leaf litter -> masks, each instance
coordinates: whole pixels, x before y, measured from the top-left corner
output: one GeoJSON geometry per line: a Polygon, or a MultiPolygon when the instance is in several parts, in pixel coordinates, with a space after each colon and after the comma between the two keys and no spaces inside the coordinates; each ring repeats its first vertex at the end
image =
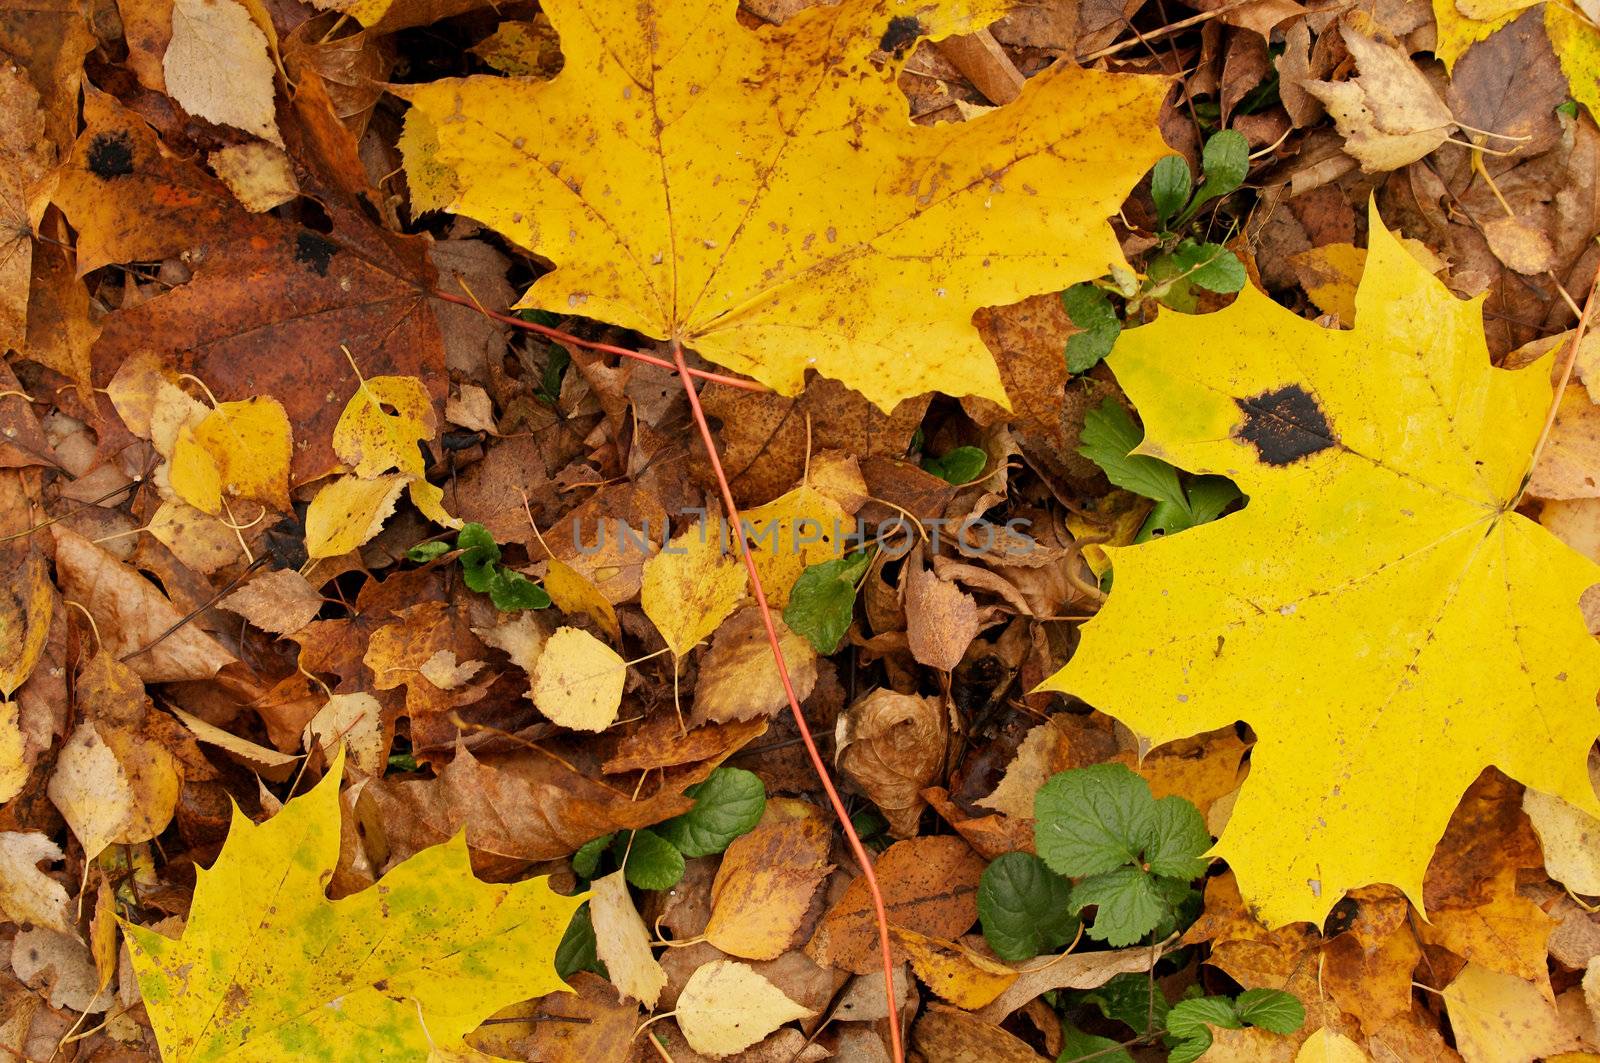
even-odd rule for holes
{"type": "Polygon", "coordinates": [[[1596,1051],[1595,607],[1580,604],[1600,562],[1597,390],[1585,319],[1600,229],[1595,14],[1581,4],[1431,0],[1327,12],[1277,0],[1194,8],[936,1],[910,14],[878,2],[700,4],[176,4],[1,6],[0,533],[8,592],[0,598],[0,1045],[20,1059],[884,1059],[1272,1058],[1512,1060],[1596,1051]]]}

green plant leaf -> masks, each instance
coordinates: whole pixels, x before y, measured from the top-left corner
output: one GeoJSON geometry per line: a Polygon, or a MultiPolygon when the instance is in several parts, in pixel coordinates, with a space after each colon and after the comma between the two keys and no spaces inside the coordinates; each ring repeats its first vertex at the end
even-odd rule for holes
{"type": "Polygon", "coordinates": [[[1157,984],[1148,975],[1130,973],[1116,976],[1101,986],[1084,994],[1084,1002],[1096,1005],[1107,1018],[1127,1024],[1140,1036],[1165,1028],[1165,1021],[1170,1005],[1157,984]]]}
{"type": "Polygon", "coordinates": [[[443,541],[437,540],[418,544],[408,549],[405,556],[410,561],[418,563],[424,563],[435,559],[450,551],[450,545],[443,541]]]}
{"type": "Polygon", "coordinates": [[[638,888],[648,890],[662,890],[671,888],[681,880],[685,872],[685,857],[673,843],[651,830],[642,829],[634,832],[627,850],[625,877],[628,882],[638,888]]]}
{"type": "Polygon", "coordinates": [[[1078,450],[1102,469],[1113,484],[1159,502],[1166,502],[1187,511],[1188,503],[1175,469],[1158,458],[1130,453],[1143,440],[1143,433],[1123,407],[1113,398],[1107,398],[1096,408],[1087,412],[1078,450]]]}
{"type": "Polygon", "coordinates": [[[1292,1034],[1301,1028],[1305,1020],[1304,1006],[1298,998],[1285,991],[1267,988],[1249,990],[1241,994],[1234,1002],[1237,1015],[1244,1023],[1283,1035],[1292,1034]]]}
{"type": "Polygon", "coordinates": [[[616,836],[614,832],[592,839],[579,848],[571,859],[573,871],[579,877],[585,879],[594,879],[599,866],[599,861],[616,836]]]}
{"type": "Polygon", "coordinates": [[[982,473],[988,462],[988,454],[980,448],[971,446],[956,447],[938,458],[925,458],[922,463],[923,469],[958,487],[977,479],[982,473]]]}
{"type": "Polygon", "coordinates": [[[836,652],[852,621],[858,582],[871,560],[866,551],[857,553],[808,566],[795,582],[783,614],[784,621],[789,628],[807,639],[820,655],[826,656],[836,652]]]}
{"type": "Polygon", "coordinates": [[[1204,818],[1195,805],[1174,794],[1156,801],[1150,836],[1144,848],[1144,860],[1151,873],[1187,883],[1204,874],[1208,862],[1203,855],[1211,847],[1212,839],[1205,827],[1204,818]]]}
{"type": "Polygon", "coordinates": [[[590,916],[588,904],[586,900],[576,911],[557,948],[554,962],[558,975],[564,980],[580,970],[600,970],[597,954],[597,941],[590,916]]]}
{"type": "Polygon", "coordinates": [[[551,600],[544,589],[521,574],[504,568],[495,568],[489,580],[488,591],[492,602],[499,611],[508,612],[530,609],[542,609],[551,605],[551,600]]]}
{"type": "Polygon", "coordinates": [[[1158,161],[1152,171],[1151,180],[1151,190],[1160,228],[1165,231],[1169,221],[1182,211],[1190,196],[1192,189],[1192,175],[1187,161],[1182,155],[1174,154],[1165,157],[1158,161]]]}
{"type": "Polygon", "coordinates": [[[1076,932],[1078,921],[1069,908],[1070,885],[1034,855],[1021,851],[1003,854],[990,863],[982,874],[977,894],[977,905],[985,939],[1001,959],[1014,962],[1026,960],[1065,944],[1076,932]]]}
{"type": "Polygon", "coordinates": [[[1087,371],[1110,353],[1122,329],[1122,324],[1105,291],[1092,283],[1081,283],[1070,287],[1061,293],[1063,305],[1073,325],[1081,330],[1068,338],[1065,349],[1066,366],[1069,373],[1076,375],[1087,371]]]}
{"type": "Polygon", "coordinates": [[[1073,877],[1100,874],[1136,861],[1151,834],[1156,806],[1146,781],[1121,764],[1102,764],[1056,773],[1035,794],[1035,848],[1039,856],[1058,874],[1073,877]]]}
{"type": "Polygon", "coordinates": [[[1072,887],[1070,906],[1075,914],[1092,905],[1097,908],[1093,923],[1087,926],[1085,933],[1116,948],[1134,944],[1151,932],[1172,911],[1158,888],[1156,879],[1138,867],[1125,866],[1084,878],[1072,887]]]}
{"type": "Polygon", "coordinates": [[[684,791],[695,799],[695,805],[688,812],[658,825],[654,830],[671,843],[687,858],[720,854],[736,838],[750,831],[760,819],[765,806],[765,789],[759,777],[742,769],[719,766],[703,783],[684,791]]]}
{"type": "Polygon", "coordinates": [[[1193,1063],[1206,1053],[1213,1043],[1213,1036],[1208,1028],[1202,1026],[1199,1032],[1189,1038],[1178,1040],[1171,1046],[1166,1063],[1193,1063]]]}
{"type": "Polygon", "coordinates": [[[498,562],[501,556],[500,548],[483,525],[475,522],[468,522],[458,532],[455,548],[461,552],[460,560],[464,566],[477,567],[498,562]]]}
{"type": "Polygon", "coordinates": [[[1221,130],[1207,139],[1202,152],[1201,168],[1204,178],[1196,197],[1197,203],[1203,203],[1213,198],[1231,193],[1243,184],[1249,173],[1249,145],[1245,136],[1234,130],[1221,130]]]}
{"type": "Polygon", "coordinates": [[[1063,1048],[1055,1063],[1076,1063],[1080,1060],[1092,1059],[1094,1063],[1133,1063],[1132,1056],[1117,1042],[1105,1037],[1087,1033],[1069,1024],[1063,1024],[1063,1048]]]}
{"type": "Polygon", "coordinates": [[[1189,283],[1219,294],[1228,294],[1239,291],[1246,281],[1246,273],[1243,265],[1232,251],[1221,245],[1210,243],[1199,243],[1185,240],[1172,254],[1180,272],[1189,283]]]}
{"type": "Polygon", "coordinates": [[[1184,1000],[1173,1006],[1168,1013],[1166,1026],[1169,1033],[1182,1040],[1187,1040],[1206,1030],[1209,1025],[1239,1030],[1244,1025],[1232,1001],[1225,997],[1217,996],[1207,996],[1184,1000]]]}
{"type": "Polygon", "coordinates": [[[1214,475],[1198,476],[1188,484],[1187,497],[1195,526],[1218,519],[1230,504],[1242,497],[1238,487],[1226,477],[1214,475]]]}

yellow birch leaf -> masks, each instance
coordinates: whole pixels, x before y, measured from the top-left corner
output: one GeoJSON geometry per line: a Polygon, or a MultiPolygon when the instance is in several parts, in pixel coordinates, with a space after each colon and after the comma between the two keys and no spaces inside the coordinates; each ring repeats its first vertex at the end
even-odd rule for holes
{"type": "Polygon", "coordinates": [[[425,518],[444,526],[459,529],[465,524],[461,519],[451,516],[443,507],[443,488],[419,477],[408,482],[408,493],[412,503],[425,518]]]}
{"type": "Polygon", "coordinates": [[[20,791],[29,778],[32,763],[28,755],[27,744],[20,727],[20,712],[18,704],[11,700],[0,697],[0,802],[8,801],[20,791]]]}
{"type": "Polygon", "coordinates": [[[404,474],[393,474],[369,480],[353,476],[341,477],[321,488],[308,507],[305,523],[307,553],[313,558],[338,556],[360,547],[380,531],[385,520],[394,510],[397,499],[408,482],[404,474]]]}
{"type": "Polygon", "coordinates": [[[1545,6],[1545,28],[1574,98],[1583,104],[1592,116],[1600,115],[1600,29],[1582,13],[1558,2],[1548,2],[1545,6]]]}
{"type": "Polygon", "coordinates": [[[808,369],[842,381],[887,411],[901,399],[935,389],[1006,401],[996,364],[971,324],[972,312],[1099,276],[1124,263],[1106,220],[1166,149],[1156,123],[1167,80],[1086,70],[1064,61],[1029,79],[1018,100],[967,122],[915,126],[896,79],[916,40],[975,32],[1006,11],[1002,0],[931,0],[912,9],[888,0],[851,0],[807,8],[779,25],[747,30],[736,18],[736,0],[649,0],[637,5],[552,0],[541,6],[558,35],[566,64],[551,81],[483,76],[446,80],[410,89],[411,119],[432,122],[433,150],[406,160],[411,170],[442,166],[454,172],[453,211],[475,218],[555,264],[518,305],[587,316],[683,345],[789,395],[800,390],[808,369]]]}
{"type": "MultiPolygon", "coordinates": [[[[292,435],[286,410],[276,399],[260,396],[243,401],[219,403],[192,431],[192,441],[210,455],[220,476],[222,492],[233,497],[254,500],[281,512],[289,510],[288,486],[292,453],[292,435]]],[[[175,452],[173,461],[176,467],[178,456],[175,452]]],[[[185,445],[180,436],[179,450],[185,445]]]]}
{"type": "Polygon", "coordinates": [[[1465,1063],[1504,1063],[1545,1058],[1584,1047],[1579,1026],[1545,998],[1538,986],[1514,976],[1500,973],[1470,962],[1442,992],[1458,1048],[1465,1063]]]}
{"type": "Polygon", "coordinates": [[[829,861],[831,826],[815,806],[794,799],[770,797],[761,824],[729,845],[711,887],[711,914],[704,930],[705,940],[727,954],[746,959],[771,961],[787,951],[805,919],[817,890],[834,866],[829,861]]]}
{"type": "Polygon", "coordinates": [[[713,513],[674,539],[642,565],[641,606],[676,656],[681,657],[710,634],[736,609],[746,594],[746,569],[735,549],[726,543],[721,520],[713,513]]]}
{"type": "Polygon", "coordinates": [[[974,1010],[984,1007],[1000,996],[1018,977],[1017,971],[977,953],[956,942],[931,937],[899,927],[891,927],[891,936],[903,949],[918,977],[938,996],[966,1010],[974,1010]]]}
{"type": "Polygon", "coordinates": [[[1157,744],[1247,721],[1258,735],[1250,773],[1215,851],[1236,873],[1245,898],[1269,925],[1322,920],[1346,891],[1371,883],[1393,882],[1421,909],[1423,872],[1461,794],[1487,765],[1600,816],[1586,760],[1600,727],[1593,694],[1600,686],[1600,653],[1578,605],[1583,591],[1600,580],[1600,569],[1514,510],[1552,398],[1548,359],[1515,373],[1490,365],[1478,301],[1459,301],[1402,247],[1374,211],[1353,331],[1325,330],[1281,308],[1249,285],[1230,308],[1205,316],[1169,314],[1122,336],[1108,363],[1141,412],[1148,434],[1140,449],[1192,472],[1230,475],[1250,500],[1244,509],[1210,524],[1146,544],[1111,550],[1115,587],[1068,665],[1044,685],[1082,697],[1157,744]]]}
{"type": "Polygon", "coordinates": [[[765,591],[773,608],[781,610],[787,604],[792,587],[806,567],[842,556],[841,539],[854,531],[854,521],[835,500],[814,487],[802,485],[765,504],[742,513],[746,532],[765,591]]]}
{"type": "Polygon", "coordinates": [[[178,940],[124,923],[141,992],[164,1059],[172,1063],[223,1059],[339,1063],[428,1058],[431,1050],[458,1051],[463,1037],[503,1006],[565,988],[552,967],[556,947],[582,896],[561,897],[541,878],[508,885],[484,883],[472,876],[464,836],[416,854],[364,891],[330,902],[324,893],[339,856],[341,755],[321,782],[259,826],[236,810],[227,841],[212,868],[200,872],[187,924],[178,940]]]}
{"type": "Polygon", "coordinates": [[[554,632],[546,642],[533,673],[530,696],[541,712],[558,725],[576,730],[599,732],[611,725],[617,719],[626,676],[626,662],[608,646],[587,632],[577,628],[561,627],[554,632]]]}
{"type": "Polygon", "coordinates": [[[221,473],[213,456],[196,440],[193,428],[187,424],[178,428],[167,473],[168,479],[173,492],[179,499],[196,509],[213,516],[222,511],[222,484],[221,473]]]}
{"type": "Polygon", "coordinates": [[[583,613],[595,620],[602,630],[614,640],[620,640],[620,626],[613,606],[599,591],[595,585],[570,565],[551,556],[543,583],[546,592],[558,609],[567,614],[583,613]]]}
{"type": "Polygon", "coordinates": [[[676,1009],[676,1021],[690,1047],[696,1052],[719,1058],[740,1052],[764,1038],[786,1022],[809,1017],[815,1013],[792,1000],[780,989],[749,965],[735,961],[719,960],[701,965],[689,978],[679,996],[676,1009]]]}
{"type": "Polygon", "coordinates": [[[1324,1026],[1315,1031],[1302,1045],[1295,1057],[1295,1063],[1368,1063],[1370,1057],[1351,1039],[1324,1026]]]}
{"type": "Polygon", "coordinates": [[[425,471],[417,442],[432,438],[436,428],[436,421],[430,397],[420,380],[406,376],[380,376],[359,381],[357,391],[348,402],[334,430],[332,447],[340,459],[351,466],[357,476],[369,479],[394,469],[419,479],[425,471]]]}

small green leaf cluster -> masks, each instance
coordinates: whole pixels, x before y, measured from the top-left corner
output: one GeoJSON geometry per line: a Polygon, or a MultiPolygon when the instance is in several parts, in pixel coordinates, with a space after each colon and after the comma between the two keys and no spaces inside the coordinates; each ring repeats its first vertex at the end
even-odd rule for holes
{"type": "Polygon", "coordinates": [[[784,622],[792,630],[806,639],[820,655],[826,656],[836,652],[851,623],[857,592],[870,562],[870,555],[862,550],[852,554],[808,566],[794,584],[783,613],[784,622]]]}
{"type": "Polygon", "coordinates": [[[920,463],[923,470],[941,478],[952,485],[959,486],[972,482],[982,474],[988,462],[988,455],[980,448],[972,446],[959,446],[939,457],[925,456],[920,463]]]}
{"type": "Polygon", "coordinates": [[[1241,187],[1249,171],[1249,152],[1246,137],[1234,130],[1222,130],[1210,136],[1202,149],[1202,179],[1197,189],[1186,158],[1175,154],[1159,160],[1152,172],[1151,186],[1160,236],[1166,247],[1150,261],[1145,295],[1182,312],[1193,312],[1196,307],[1195,287],[1223,295],[1241,290],[1246,278],[1243,264],[1225,247],[1183,235],[1204,205],[1241,187]]]}
{"type": "MultiPolygon", "coordinates": [[[[1184,999],[1170,1005],[1152,978],[1127,973],[1077,997],[1079,1003],[1096,1006],[1107,1019],[1126,1024],[1136,1032],[1133,1043],[1163,1040],[1169,1049],[1169,1063],[1193,1063],[1213,1044],[1212,1025],[1236,1029],[1252,1026],[1285,1036],[1298,1030],[1305,1020],[1303,1004],[1290,993],[1272,989],[1248,990],[1235,998],[1202,995],[1193,985],[1184,999]]],[[[1066,1063],[1090,1057],[1114,1063],[1133,1063],[1123,1043],[1079,1030],[1069,1024],[1064,1027],[1065,1043],[1057,1063],[1066,1063]]]]}
{"type": "Polygon", "coordinates": [[[1219,244],[1197,239],[1188,233],[1202,207],[1241,188],[1249,169],[1248,141],[1236,131],[1222,130],[1210,136],[1202,149],[1202,179],[1197,189],[1186,158],[1175,153],[1158,161],[1151,174],[1151,190],[1156,212],[1160,249],[1151,257],[1144,282],[1125,271],[1115,272],[1110,278],[1074,285],[1061,293],[1064,309],[1077,331],[1068,339],[1064,354],[1069,374],[1085,373],[1110,353],[1121,332],[1123,323],[1107,291],[1113,291],[1127,301],[1130,316],[1146,298],[1190,314],[1198,309],[1197,288],[1219,294],[1239,292],[1246,280],[1245,268],[1233,252],[1219,244]]]}
{"type": "Polygon", "coordinates": [[[1005,853],[990,863],[980,879],[977,902],[984,937],[998,957],[1016,963],[1056,949],[1077,937],[1084,909],[1095,907],[1094,921],[1082,932],[1117,948],[1154,934],[1168,935],[1197,911],[1199,895],[1189,884],[1204,873],[1211,840],[1196,806],[1174,795],[1156,802],[1144,780],[1121,765],[1098,765],[1055,774],[1035,796],[1035,855],[1023,852],[1005,853]]]}
{"type": "Polygon", "coordinates": [[[765,787],[758,776],[741,769],[720,766],[705,781],[684,791],[696,802],[690,810],[651,828],[607,834],[585,843],[572,857],[573,872],[581,879],[593,880],[608,856],[624,870],[626,880],[637,889],[668,890],[684,877],[686,858],[714,855],[723,852],[735,839],[754,828],[764,812],[766,800],[765,787]]]}
{"type": "Polygon", "coordinates": [[[1076,880],[1070,888],[1068,909],[1074,916],[1093,906],[1096,914],[1084,933],[1113,947],[1130,945],[1153,933],[1159,937],[1174,931],[1199,898],[1190,884],[1205,872],[1211,839],[1198,808],[1176,795],[1155,800],[1146,781],[1122,765],[1103,764],[1057,773],[1035,794],[1035,850],[1053,873],[1076,880]]]}
{"type": "Polygon", "coordinates": [[[1236,485],[1224,477],[1212,475],[1190,477],[1186,487],[1177,469],[1155,457],[1132,453],[1143,440],[1143,432],[1117,400],[1108,397],[1100,406],[1086,413],[1078,452],[1100,466],[1112,484],[1157,502],[1135,538],[1135,543],[1178,532],[1215,520],[1242,496],[1236,485]]]}
{"type": "Polygon", "coordinates": [[[406,557],[413,562],[424,563],[456,550],[463,572],[463,580],[469,589],[481,593],[488,593],[494,605],[503,612],[547,608],[552,602],[544,589],[521,574],[502,565],[500,547],[482,524],[468,523],[459,531],[453,548],[442,541],[425,542],[407,550],[406,557]]]}

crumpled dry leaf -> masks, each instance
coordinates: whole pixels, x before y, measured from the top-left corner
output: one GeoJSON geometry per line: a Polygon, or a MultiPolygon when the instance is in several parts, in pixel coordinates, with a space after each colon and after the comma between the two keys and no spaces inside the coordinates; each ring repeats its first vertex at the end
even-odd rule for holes
{"type": "MultiPolygon", "coordinates": [[[[732,615],[718,628],[700,668],[690,725],[708,722],[726,723],[770,716],[789,704],[757,606],[749,606],[732,615]]],[[[772,619],[796,697],[802,701],[809,697],[817,681],[817,654],[810,642],[792,631],[774,611],[772,619]]]]}
{"type": "Polygon", "coordinates": [[[1392,171],[1422,158],[1444,143],[1455,119],[1410,58],[1396,46],[1381,43],[1342,23],[1340,34],[1360,70],[1360,75],[1342,82],[1306,81],[1303,87],[1325,105],[1345,140],[1344,150],[1359,161],[1364,172],[1392,171]]]}
{"type": "Polygon", "coordinates": [[[923,568],[919,556],[908,563],[909,574],[905,588],[905,606],[907,621],[907,637],[912,655],[919,663],[948,672],[957,666],[980,629],[976,600],[953,583],[938,577],[930,570],[923,568]]]}
{"type": "Polygon", "coordinates": [[[57,574],[63,596],[81,605],[94,617],[103,652],[126,663],[146,682],[167,682],[208,678],[237,659],[192,622],[180,624],[185,618],[152,583],[87,539],[58,524],[50,527],[55,539],[57,574]],[[155,640],[174,628],[169,636],[155,640]]]}
{"type": "Polygon", "coordinates": [[[1155,947],[1139,946],[1123,949],[1078,954],[1066,953],[1044,960],[1018,965],[1018,976],[991,1002],[976,1011],[977,1017],[997,1025],[1012,1013],[1046,992],[1061,989],[1088,989],[1100,986],[1119,974],[1144,972],[1150,969],[1164,953],[1165,942],[1155,947]]]}
{"type": "Polygon", "coordinates": [[[75,936],[77,931],[69,911],[69,896],[62,884],[38,868],[39,863],[63,860],[64,852],[47,836],[37,831],[0,833],[0,914],[17,925],[28,924],[75,936]]]}
{"type": "Polygon", "coordinates": [[[903,839],[914,835],[925,803],[920,791],[942,775],[950,728],[946,711],[940,699],[901,694],[888,689],[878,689],[857,700],[837,719],[835,740],[836,762],[842,770],[888,818],[891,835],[903,839]]]}
{"type": "Polygon", "coordinates": [[[300,630],[312,621],[325,604],[323,596],[298,572],[292,569],[274,569],[255,576],[219,601],[218,606],[238,614],[263,631],[284,635],[300,630]]]}

